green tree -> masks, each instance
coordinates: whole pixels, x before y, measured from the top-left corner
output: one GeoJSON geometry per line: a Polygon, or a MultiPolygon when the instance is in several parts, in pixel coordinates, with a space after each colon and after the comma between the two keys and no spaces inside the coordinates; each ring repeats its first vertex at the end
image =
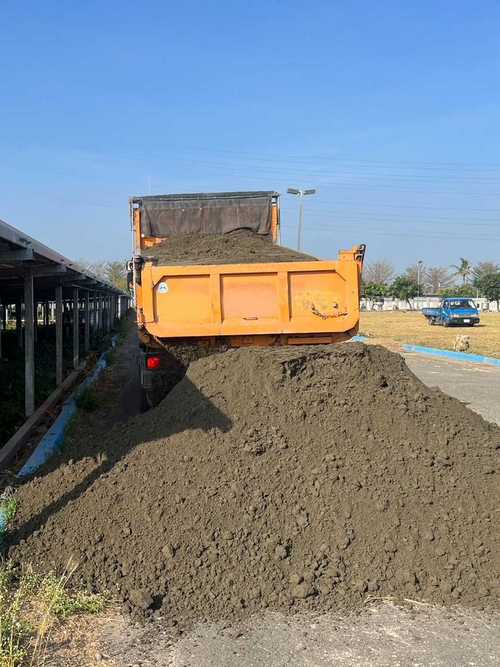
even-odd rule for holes
{"type": "Polygon", "coordinates": [[[475,281],[475,285],[479,291],[481,295],[485,297],[489,300],[497,302],[497,308],[500,308],[500,271],[485,274],[475,281]]]}
{"type": "Polygon", "coordinates": [[[452,268],[456,270],[454,276],[460,276],[462,280],[463,285],[465,285],[472,273],[472,265],[470,261],[464,258],[460,258],[460,261],[458,265],[452,265],[452,268]]]}
{"type": "Polygon", "coordinates": [[[82,270],[92,273],[100,279],[110,283],[119,289],[127,291],[126,265],[125,261],[92,261],[81,259],[77,263],[82,270]]]}
{"type": "Polygon", "coordinates": [[[373,283],[362,283],[362,296],[366,299],[371,302],[381,299],[388,294],[388,289],[387,285],[383,284],[373,283]]]}
{"type": "Polygon", "coordinates": [[[416,281],[404,275],[396,277],[389,290],[392,295],[397,298],[406,301],[411,311],[412,308],[411,302],[410,300],[418,295],[418,285],[416,281]]]}
{"type": "Polygon", "coordinates": [[[386,296],[388,293],[388,289],[387,285],[383,284],[373,283],[368,283],[362,285],[362,294],[365,298],[372,299],[386,296]]]}
{"type": "Polygon", "coordinates": [[[455,285],[457,284],[439,289],[437,293],[442,296],[459,297],[473,297],[473,291],[471,285],[455,285]]]}
{"type": "Polygon", "coordinates": [[[105,274],[107,281],[114,285],[116,287],[124,291],[127,291],[127,276],[126,265],[124,261],[111,261],[106,263],[105,270],[105,274]]]}
{"type": "Polygon", "coordinates": [[[500,270],[500,265],[492,261],[484,261],[476,264],[472,271],[473,280],[475,285],[477,280],[487,274],[496,273],[500,270]]]}

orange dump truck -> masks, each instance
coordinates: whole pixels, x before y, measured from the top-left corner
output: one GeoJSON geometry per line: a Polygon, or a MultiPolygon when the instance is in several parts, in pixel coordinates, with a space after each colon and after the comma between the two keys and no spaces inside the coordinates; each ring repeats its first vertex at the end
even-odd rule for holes
{"type": "Polygon", "coordinates": [[[234,261],[185,257],[169,258],[168,251],[176,237],[194,238],[198,235],[229,235],[247,229],[268,244],[277,244],[280,234],[279,194],[275,192],[240,192],[133,197],[129,200],[134,238],[134,257],[131,265],[140,339],[145,352],[143,383],[147,391],[155,371],[161,371],[163,360],[159,350],[171,349],[171,344],[222,345],[237,346],[331,343],[346,340],[357,332],[359,320],[359,299],[364,245],[341,251],[336,261],[321,261],[305,256],[289,261],[281,256],[277,262],[267,250],[271,245],[262,244],[262,261],[258,252],[250,262],[242,261],[237,252],[234,261]]]}

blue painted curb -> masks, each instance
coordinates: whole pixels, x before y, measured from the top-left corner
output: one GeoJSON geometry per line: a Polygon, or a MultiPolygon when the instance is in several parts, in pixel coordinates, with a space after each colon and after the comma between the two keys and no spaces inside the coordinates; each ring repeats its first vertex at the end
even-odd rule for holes
{"type": "Polygon", "coordinates": [[[367,339],[367,337],[362,335],[355,335],[350,339],[351,341],[360,342],[365,342],[367,339]]]}
{"type": "Polygon", "coordinates": [[[414,352],[451,359],[495,366],[500,366],[500,359],[475,354],[453,351],[408,344],[401,345],[406,352],[414,352]]]}
{"type": "MultiPolygon", "coordinates": [[[[34,451],[21,469],[17,474],[17,477],[24,478],[32,475],[56,453],[60,450],[64,439],[65,431],[70,421],[77,409],[76,400],[82,393],[86,389],[95,382],[107,365],[107,354],[105,351],[99,358],[93,371],[79,386],[76,390],[64,403],[59,415],[51,427],[43,437],[34,451]]],[[[113,349],[116,345],[116,336],[111,341],[113,349]]]]}

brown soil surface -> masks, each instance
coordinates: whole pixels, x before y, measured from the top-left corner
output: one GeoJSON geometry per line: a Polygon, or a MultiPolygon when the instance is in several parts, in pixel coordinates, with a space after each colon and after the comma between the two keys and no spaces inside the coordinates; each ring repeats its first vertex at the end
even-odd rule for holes
{"type": "Polygon", "coordinates": [[[275,245],[268,239],[248,230],[239,230],[223,235],[211,235],[189,234],[174,236],[163,242],[149,249],[141,251],[144,257],[156,257],[161,263],[176,264],[223,264],[273,262],[318,261],[315,257],[295,251],[286,247],[275,245]]]}
{"type": "Polygon", "coordinates": [[[184,627],[197,620],[235,619],[263,609],[320,611],[360,607],[367,596],[391,596],[470,606],[498,606],[500,548],[497,525],[500,495],[496,465],[500,441],[500,430],[440,391],[427,388],[408,369],[401,357],[380,347],[352,343],[335,346],[234,350],[193,361],[186,375],[156,409],[70,446],[63,463],[18,490],[19,511],[9,553],[14,559],[32,562],[42,569],[63,569],[71,557],[80,563],[75,582],[100,591],[108,590],[136,615],[163,615],[170,626],[184,627]]]}

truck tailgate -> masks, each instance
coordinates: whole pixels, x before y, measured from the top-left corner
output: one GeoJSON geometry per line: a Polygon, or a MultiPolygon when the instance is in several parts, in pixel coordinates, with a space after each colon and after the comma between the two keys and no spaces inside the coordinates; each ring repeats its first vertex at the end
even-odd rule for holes
{"type": "Polygon", "coordinates": [[[348,253],[337,261],[179,266],[156,265],[147,261],[141,271],[141,296],[142,310],[139,314],[139,319],[149,333],[159,338],[178,338],[208,336],[240,336],[260,334],[311,334],[347,332],[357,327],[359,319],[359,266],[352,258],[352,253],[348,253]]]}

